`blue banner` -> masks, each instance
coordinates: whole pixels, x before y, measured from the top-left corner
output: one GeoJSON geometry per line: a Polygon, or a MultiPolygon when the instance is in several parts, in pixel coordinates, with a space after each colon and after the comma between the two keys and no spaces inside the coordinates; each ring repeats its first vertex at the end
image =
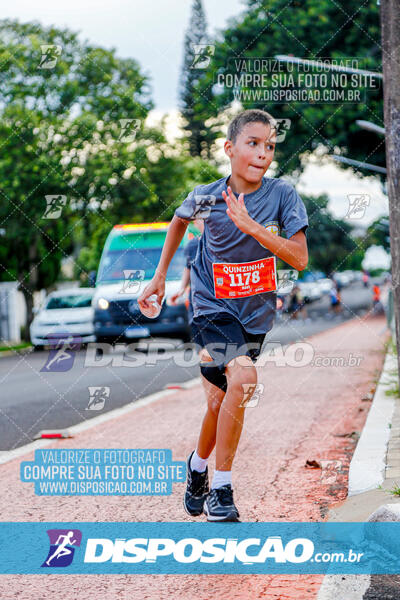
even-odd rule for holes
{"type": "Polygon", "coordinates": [[[139,574],[224,574],[228,573],[257,574],[400,574],[400,523],[338,523],[272,522],[242,523],[132,522],[128,523],[112,522],[101,523],[85,522],[62,523],[0,522],[0,539],[1,545],[0,574],[47,574],[51,573],[76,574],[130,573],[139,574]]]}

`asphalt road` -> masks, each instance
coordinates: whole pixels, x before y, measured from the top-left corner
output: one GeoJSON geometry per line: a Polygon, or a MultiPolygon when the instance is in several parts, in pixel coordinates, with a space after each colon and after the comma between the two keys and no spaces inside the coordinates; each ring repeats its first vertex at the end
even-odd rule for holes
{"type": "MultiPolygon", "coordinates": [[[[183,382],[199,376],[199,368],[195,360],[177,348],[182,342],[175,340],[160,340],[162,345],[155,343],[150,352],[133,351],[128,358],[122,346],[96,357],[86,349],[73,353],[70,358],[53,364],[47,368],[50,356],[48,351],[2,357],[0,363],[0,451],[13,449],[31,442],[40,430],[56,428],[66,428],[161,390],[168,384],[183,382]],[[102,405],[93,403],[93,391],[88,388],[107,387],[103,408],[94,410],[102,405]],[[176,348],[162,353],[162,346],[166,343],[174,344],[176,348]]],[[[307,306],[307,318],[294,320],[285,316],[276,323],[265,340],[283,344],[304,339],[311,335],[337,325],[343,321],[364,314],[371,306],[371,288],[365,289],[358,283],[342,290],[343,312],[337,316],[330,314],[328,296],[307,306]]]]}

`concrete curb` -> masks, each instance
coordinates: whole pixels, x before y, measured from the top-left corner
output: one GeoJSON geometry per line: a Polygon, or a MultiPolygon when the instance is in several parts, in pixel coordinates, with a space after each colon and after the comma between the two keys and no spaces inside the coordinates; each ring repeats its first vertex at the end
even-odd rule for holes
{"type": "Polygon", "coordinates": [[[390,437],[390,426],[395,406],[395,397],[386,395],[386,391],[390,388],[389,373],[397,367],[397,359],[395,355],[387,353],[381,375],[367,419],[350,464],[348,490],[348,497],[371,490],[376,489],[383,483],[385,474],[387,448],[390,437]]]}

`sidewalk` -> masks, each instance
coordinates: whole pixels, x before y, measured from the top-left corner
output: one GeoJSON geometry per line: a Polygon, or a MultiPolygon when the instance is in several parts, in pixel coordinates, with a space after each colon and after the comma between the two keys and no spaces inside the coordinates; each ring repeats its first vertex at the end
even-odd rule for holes
{"type": "MultiPolygon", "coordinates": [[[[392,391],[398,384],[398,371],[397,356],[388,351],[369,415],[351,462],[349,476],[349,496],[345,501],[331,507],[329,511],[327,520],[333,522],[400,521],[400,396],[392,391]],[[398,489],[397,493],[393,495],[393,489],[398,489]]],[[[387,600],[400,597],[400,571],[398,575],[385,576],[381,575],[344,576],[340,575],[326,575],[318,595],[318,600],[335,600],[342,597],[357,600],[367,597],[371,599],[387,600]]]]}
{"type": "MultiPolygon", "coordinates": [[[[247,408],[244,428],[233,470],[235,498],[243,521],[324,521],[330,508],[346,500],[349,466],[356,446],[358,434],[363,429],[384,359],[388,331],[383,316],[365,319],[354,319],[305,340],[313,347],[314,361],[326,366],[283,366],[270,361],[258,369],[259,380],[265,387],[258,406],[247,408]],[[348,360],[350,356],[361,359],[351,366],[337,366],[339,361],[348,360]],[[323,468],[306,468],[306,461],[317,461],[323,468]]],[[[163,598],[188,599],[195,595],[199,600],[237,598],[285,600],[312,600],[317,597],[324,576],[217,575],[91,576],[13,576],[0,577],[0,597],[55,598],[68,592],[68,597],[128,600],[163,598]]],[[[33,494],[33,485],[19,482],[19,467],[21,460],[34,460],[32,452],[0,466],[0,487],[8,492],[0,497],[2,521],[192,521],[182,507],[183,484],[174,484],[173,495],[165,497],[40,497],[33,494]]],[[[198,384],[190,389],[175,390],[149,404],[135,407],[128,413],[90,428],[73,438],[50,443],[49,448],[172,448],[174,460],[184,460],[195,445],[203,415],[205,402],[201,388],[198,384]]],[[[214,467],[214,452],[210,461],[211,477],[214,467]]]]}

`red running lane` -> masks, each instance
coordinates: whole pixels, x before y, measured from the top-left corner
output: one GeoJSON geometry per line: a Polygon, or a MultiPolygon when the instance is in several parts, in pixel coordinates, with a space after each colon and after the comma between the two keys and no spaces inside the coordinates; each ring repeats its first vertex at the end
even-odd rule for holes
{"type": "MultiPolygon", "coordinates": [[[[353,432],[362,431],[370,405],[361,399],[374,389],[384,358],[384,344],[388,337],[384,317],[362,319],[357,318],[307,339],[317,356],[327,359],[354,356],[361,357],[360,365],[350,367],[326,366],[282,367],[270,362],[258,369],[259,381],[266,386],[258,406],[247,408],[243,431],[233,469],[234,496],[243,521],[323,521],[329,507],[346,499],[349,463],[356,445],[353,432]],[[333,470],[309,469],[304,466],[307,460],[332,461],[333,470]]],[[[133,600],[176,599],[223,600],[228,599],[315,600],[324,576],[252,575],[66,575],[61,577],[51,574],[46,577],[21,575],[0,576],[0,597],[31,599],[44,597],[89,600],[133,600]]],[[[0,489],[8,491],[0,496],[2,521],[192,521],[181,506],[185,484],[174,484],[173,495],[165,497],[44,497],[34,496],[33,485],[19,482],[19,458],[0,467],[0,489]]],[[[77,438],[53,442],[51,448],[173,448],[173,460],[184,460],[195,445],[205,407],[203,390],[199,387],[183,390],[81,433],[77,438]]],[[[210,459],[211,475],[214,468],[214,452],[210,459]]],[[[24,456],[22,460],[33,460],[33,454],[24,456]]]]}

